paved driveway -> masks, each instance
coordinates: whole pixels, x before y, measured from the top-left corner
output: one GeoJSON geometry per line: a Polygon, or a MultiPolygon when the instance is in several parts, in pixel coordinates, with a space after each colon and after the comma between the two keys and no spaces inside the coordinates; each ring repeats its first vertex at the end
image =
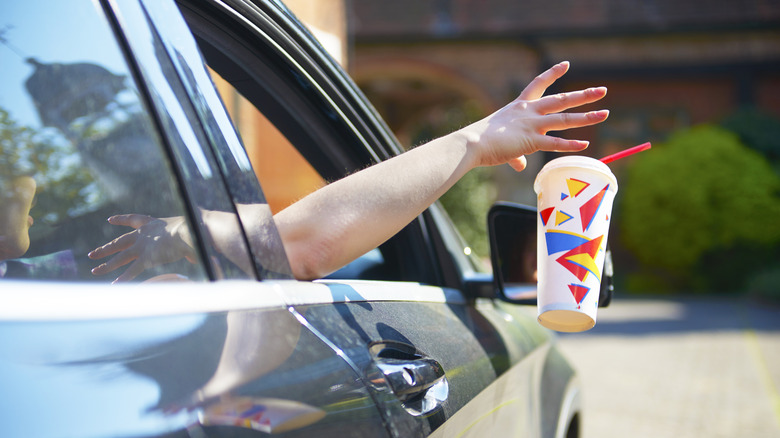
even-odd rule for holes
{"type": "Polygon", "coordinates": [[[583,438],[729,437],[780,438],[780,307],[733,299],[642,299],[617,297],[609,308],[599,309],[598,323],[594,329],[580,334],[562,334],[559,338],[563,351],[579,370],[584,390],[583,438]]]}

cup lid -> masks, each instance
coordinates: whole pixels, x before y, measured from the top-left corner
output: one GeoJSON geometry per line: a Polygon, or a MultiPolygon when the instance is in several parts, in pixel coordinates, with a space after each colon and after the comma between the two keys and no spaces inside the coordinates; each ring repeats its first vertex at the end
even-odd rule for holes
{"type": "Polygon", "coordinates": [[[544,174],[557,169],[568,168],[574,168],[590,170],[602,173],[609,179],[616,191],[617,189],[617,180],[615,176],[607,165],[600,161],[590,157],[574,155],[570,155],[557,158],[545,164],[536,177],[534,184],[534,189],[536,193],[540,193],[540,181],[544,174]]]}

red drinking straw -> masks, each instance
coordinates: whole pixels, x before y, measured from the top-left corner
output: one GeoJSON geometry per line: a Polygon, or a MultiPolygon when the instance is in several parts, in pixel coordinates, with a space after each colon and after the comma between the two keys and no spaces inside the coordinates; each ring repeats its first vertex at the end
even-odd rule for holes
{"type": "Polygon", "coordinates": [[[634,147],[632,147],[627,149],[605,157],[599,160],[605,164],[634,154],[651,148],[651,142],[647,142],[634,147]]]}

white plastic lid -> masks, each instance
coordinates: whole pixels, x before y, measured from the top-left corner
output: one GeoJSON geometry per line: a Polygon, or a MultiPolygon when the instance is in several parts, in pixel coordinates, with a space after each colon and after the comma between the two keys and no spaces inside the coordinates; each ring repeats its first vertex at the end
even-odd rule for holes
{"type": "Polygon", "coordinates": [[[584,156],[571,155],[557,158],[545,164],[536,177],[534,184],[534,189],[537,194],[541,191],[540,182],[543,175],[548,172],[559,169],[568,168],[574,168],[590,170],[602,173],[612,182],[611,187],[613,187],[616,193],[618,185],[615,176],[607,165],[596,159],[584,156]]]}

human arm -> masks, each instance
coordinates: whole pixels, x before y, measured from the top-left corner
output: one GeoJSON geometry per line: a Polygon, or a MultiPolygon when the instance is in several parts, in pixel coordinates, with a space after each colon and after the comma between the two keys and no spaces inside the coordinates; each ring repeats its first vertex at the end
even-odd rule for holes
{"type": "MultiPolygon", "coordinates": [[[[526,167],[525,155],[538,151],[577,151],[587,147],[587,142],[563,139],[546,135],[548,131],[556,131],[599,123],[607,118],[608,112],[566,113],[562,111],[599,100],[607,93],[604,87],[542,97],[547,88],[568,70],[568,63],[561,63],[541,74],[531,82],[516,100],[489,116],[466,127],[325,186],[273,216],[294,275],[298,279],[320,278],[354,260],[387,240],[413,220],[473,168],[508,163],[519,172],[526,167]]],[[[92,270],[97,275],[108,273],[127,264],[131,265],[116,281],[130,280],[148,268],[195,255],[184,218],[156,219],[141,215],[119,215],[108,219],[111,224],[131,226],[136,229],[91,252],[90,258],[97,259],[113,255],[112,259],[92,270]],[[163,238],[155,237],[158,232],[163,238]]],[[[246,260],[240,257],[231,257],[231,249],[242,248],[235,240],[243,238],[224,231],[229,228],[220,226],[222,216],[232,213],[203,212],[203,219],[215,248],[231,260],[246,260]]],[[[248,230],[248,238],[262,248],[267,231],[261,220],[259,226],[248,230]]],[[[244,206],[247,214],[265,210],[259,206],[244,206]]]]}
{"type": "Polygon", "coordinates": [[[301,279],[319,278],[346,264],[387,240],[415,218],[472,168],[508,163],[519,172],[526,167],[525,155],[538,151],[578,151],[587,147],[587,142],[563,139],[546,135],[550,132],[600,123],[607,118],[609,112],[566,113],[562,111],[600,100],[606,93],[606,88],[596,88],[542,97],[547,88],[568,70],[568,63],[560,63],[536,77],[516,100],[487,117],[450,134],[415,148],[398,156],[341,179],[307,196],[274,216],[295,277],[301,279]]]}

